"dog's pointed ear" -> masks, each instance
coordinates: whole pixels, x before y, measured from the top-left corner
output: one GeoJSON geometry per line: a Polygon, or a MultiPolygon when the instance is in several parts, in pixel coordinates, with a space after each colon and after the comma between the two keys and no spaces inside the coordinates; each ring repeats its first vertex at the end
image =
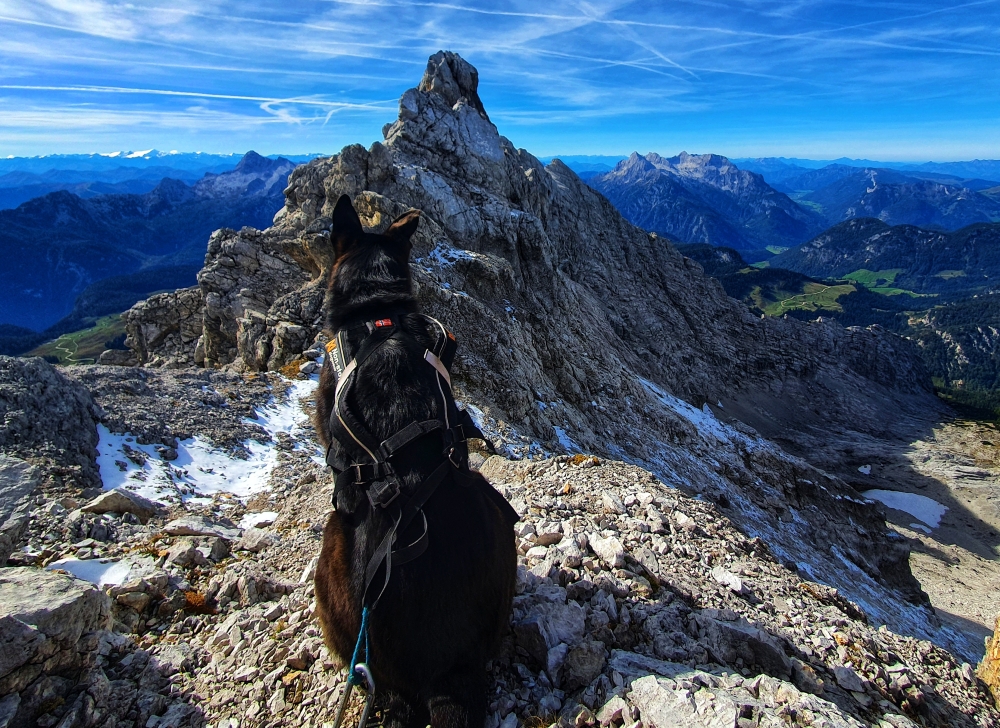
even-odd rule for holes
{"type": "Polygon", "coordinates": [[[360,237],[363,233],[363,228],[359,217],[348,195],[344,194],[339,198],[332,215],[331,237],[335,238],[341,236],[352,239],[360,237]]]}
{"type": "Polygon", "coordinates": [[[399,217],[391,224],[384,234],[402,243],[409,243],[411,237],[416,230],[419,223],[421,214],[419,210],[410,210],[399,217]]]}

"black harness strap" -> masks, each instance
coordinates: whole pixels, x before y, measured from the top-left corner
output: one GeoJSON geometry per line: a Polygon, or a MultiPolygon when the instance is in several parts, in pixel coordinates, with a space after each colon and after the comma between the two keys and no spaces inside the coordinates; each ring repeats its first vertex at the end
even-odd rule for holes
{"type": "MultiPolygon", "coordinates": [[[[331,440],[325,460],[336,473],[333,502],[344,487],[356,486],[365,489],[372,508],[381,507],[389,512],[392,524],[367,563],[363,605],[373,609],[388,585],[393,564],[404,564],[422,555],[428,547],[428,528],[423,506],[450,473],[454,473],[456,483],[467,487],[475,482],[469,475],[466,441],[471,438],[483,439],[492,454],[496,450],[476,426],[467,410],[458,408],[452,393],[449,371],[457,349],[456,339],[438,320],[423,315],[423,319],[439,332],[434,345],[425,351],[424,358],[435,370],[435,377],[441,397],[441,419],[414,422],[379,443],[347,405],[347,393],[361,366],[383,344],[404,334],[398,313],[339,331],[327,347],[327,358],[337,375],[333,410],[330,417],[331,440]],[[403,486],[392,462],[408,445],[435,433],[440,433],[443,461],[420,483],[402,506],[395,504],[403,486]],[[398,536],[404,533],[419,512],[423,520],[423,532],[409,545],[394,548],[398,536]],[[368,591],[384,563],[383,585],[374,599],[368,591]],[[353,359],[347,360],[353,339],[359,332],[362,336],[353,359]]],[[[496,503],[498,498],[507,508],[500,508],[508,518],[518,516],[498,492],[486,483],[488,497],[496,503]]]]}
{"type": "Polygon", "coordinates": [[[440,420],[427,420],[425,421],[411,423],[395,434],[383,441],[376,450],[376,454],[383,460],[390,460],[398,451],[412,442],[432,432],[444,429],[443,424],[440,420]]]}
{"type": "Polygon", "coordinates": [[[369,561],[366,570],[364,596],[363,603],[370,608],[374,608],[388,584],[393,560],[398,564],[403,564],[416,558],[426,551],[429,539],[426,519],[423,515],[424,527],[421,536],[415,541],[402,549],[396,550],[391,549],[398,533],[403,533],[419,511],[422,515],[421,509],[447,475],[450,468],[450,462],[445,460],[423,481],[395,518],[392,526],[369,561]],[[368,599],[369,588],[383,561],[385,565],[385,574],[382,587],[376,597],[369,604],[368,599]]]}

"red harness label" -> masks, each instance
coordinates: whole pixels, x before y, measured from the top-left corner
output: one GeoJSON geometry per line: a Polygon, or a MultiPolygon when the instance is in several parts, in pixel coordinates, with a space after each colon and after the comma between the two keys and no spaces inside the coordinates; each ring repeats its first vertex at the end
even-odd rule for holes
{"type": "Polygon", "coordinates": [[[377,328],[388,327],[393,325],[392,320],[388,318],[380,319],[374,322],[374,326],[377,328]]]}

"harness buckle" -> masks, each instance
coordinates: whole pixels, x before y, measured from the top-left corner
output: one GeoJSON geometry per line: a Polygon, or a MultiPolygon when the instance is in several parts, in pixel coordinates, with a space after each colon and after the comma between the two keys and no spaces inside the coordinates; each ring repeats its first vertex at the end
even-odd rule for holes
{"type": "Polygon", "coordinates": [[[395,480],[380,482],[375,482],[366,490],[369,501],[373,508],[377,506],[382,508],[386,507],[394,501],[401,493],[401,488],[395,480]]]}

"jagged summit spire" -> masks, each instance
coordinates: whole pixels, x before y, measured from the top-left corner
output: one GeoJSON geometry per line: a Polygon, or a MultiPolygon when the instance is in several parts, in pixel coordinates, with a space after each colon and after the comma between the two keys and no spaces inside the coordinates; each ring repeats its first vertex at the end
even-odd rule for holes
{"type": "Polygon", "coordinates": [[[453,52],[440,51],[430,57],[424,74],[418,86],[407,90],[400,97],[398,121],[383,127],[385,146],[391,151],[394,161],[434,170],[504,195],[510,186],[504,161],[506,148],[514,153],[513,147],[508,140],[502,138],[486,113],[477,92],[478,72],[472,65],[453,52]]]}
{"type": "Polygon", "coordinates": [[[418,87],[418,91],[440,94],[446,101],[452,107],[464,98],[468,104],[477,110],[485,119],[489,118],[478,95],[478,70],[455,52],[441,50],[430,57],[422,79],[418,87]]]}

